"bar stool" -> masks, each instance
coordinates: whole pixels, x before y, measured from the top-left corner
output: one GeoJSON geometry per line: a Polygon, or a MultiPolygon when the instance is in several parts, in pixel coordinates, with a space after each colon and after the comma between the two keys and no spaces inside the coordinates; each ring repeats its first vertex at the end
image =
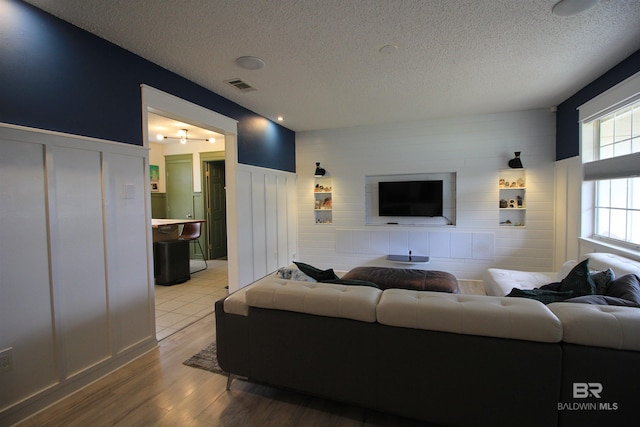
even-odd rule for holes
{"type": "Polygon", "coordinates": [[[182,231],[178,239],[181,240],[186,240],[197,243],[198,248],[199,247],[203,257],[204,264],[205,264],[204,268],[199,269],[192,272],[193,273],[201,271],[206,270],[208,267],[205,254],[201,245],[199,239],[201,235],[201,227],[202,223],[198,222],[192,223],[185,223],[183,227],[182,231]]]}

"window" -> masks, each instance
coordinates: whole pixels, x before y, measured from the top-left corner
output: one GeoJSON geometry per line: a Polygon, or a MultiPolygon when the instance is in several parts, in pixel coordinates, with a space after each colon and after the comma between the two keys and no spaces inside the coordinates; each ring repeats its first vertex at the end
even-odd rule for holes
{"type": "Polygon", "coordinates": [[[635,152],[640,152],[640,102],[637,102],[630,106],[597,120],[597,124],[599,129],[598,147],[598,159],[603,159],[621,156],[635,152]]]}
{"type": "Polygon", "coordinates": [[[586,187],[592,194],[587,196],[587,200],[593,200],[593,209],[587,211],[594,216],[585,220],[592,225],[592,237],[610,239],[623,244],[640,245],[640,176],[640,123],[640,101],[636,101],[583,124],[582,133],[584,173],[585,180],[593,182],[586,187]]]}
{"type": "Polygon", "coordinates": [[[628,178],[627,179],[597,180],[596,185],[594,233],[595,236],[613,239],[630,243],[640,245],[640,178],[628,178]]]}

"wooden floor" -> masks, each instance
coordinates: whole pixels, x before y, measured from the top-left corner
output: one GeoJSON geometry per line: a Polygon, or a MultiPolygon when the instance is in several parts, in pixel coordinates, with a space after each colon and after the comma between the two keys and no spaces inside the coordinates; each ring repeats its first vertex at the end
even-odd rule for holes
{"type": "Polygon", "coordinates": [[[225,390],[226,382],[225,376],[185,366],[181,363],[199,351],[215,339],[215,320],[212,314],[159,342],[159,347],[77,393],[23,422],[18,426],[92,426],[261,426],[425,426],[422,423],[353,406],[235,379],[229,392],[225,390]]]}

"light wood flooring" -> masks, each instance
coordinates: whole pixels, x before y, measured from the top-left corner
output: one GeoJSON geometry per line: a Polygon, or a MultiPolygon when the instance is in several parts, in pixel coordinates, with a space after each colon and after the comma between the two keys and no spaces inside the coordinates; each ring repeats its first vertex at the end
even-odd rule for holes
{"type": "Polygon", "coordinates": [[[426,424],[411,420],[311,396],[256,384],[238,379],[233,381],[230,392],[225,390],[226,376],[185,366],[181,363],[215,339],[215,315],[210,314],[161,341],[158,348],[18,425],[22,427],[65,426],[71,427],[100,426],[275,426],[422,426],[426,424]]]}
{"type": "MultiPolygon", "coordinates": [[[[215,314],[210,314],[159,341],[159,346],[136,360],[18,425],[22,427],[61,426],[77,427],[93,426],[183,426],[188,427],[209,426],[275,426],[279,427],[296,426],[431,426],[417,421],[341,403],[257,384],[237,379],[232,384],[230,392],[225,390],[226,380],[225,376],[185,366],[182,362],[215,340],[215,314]]],[[[465,288],[462,293],[481,293],[481,282],[472,284],[473,292],[465,288]]]]}

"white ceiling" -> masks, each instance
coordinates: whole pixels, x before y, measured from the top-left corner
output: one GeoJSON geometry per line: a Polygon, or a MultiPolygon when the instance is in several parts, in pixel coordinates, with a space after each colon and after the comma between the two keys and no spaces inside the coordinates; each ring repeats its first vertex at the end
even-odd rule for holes
{"type": "Polygon", "coordinates": [[[640,0],[602,0],[596,7],[580,15],[560,18],[550,12],[557,0],[149,0],[27,0],[33,4],[269,118],[284,117],[283,125],[296,131],[418,120],[438,117],[552,107],[561,102],[640,48],[640,0]],[[261,70],[240,69],[233,61],[244,54],[261,57],[267,65],[261,70]],[[255,91],[241,92],[224,81],[238,77],[255,87],[255,91]],[[394,55],[379,53],[380,47],[390,44],[399,47],[394,55]]]}

